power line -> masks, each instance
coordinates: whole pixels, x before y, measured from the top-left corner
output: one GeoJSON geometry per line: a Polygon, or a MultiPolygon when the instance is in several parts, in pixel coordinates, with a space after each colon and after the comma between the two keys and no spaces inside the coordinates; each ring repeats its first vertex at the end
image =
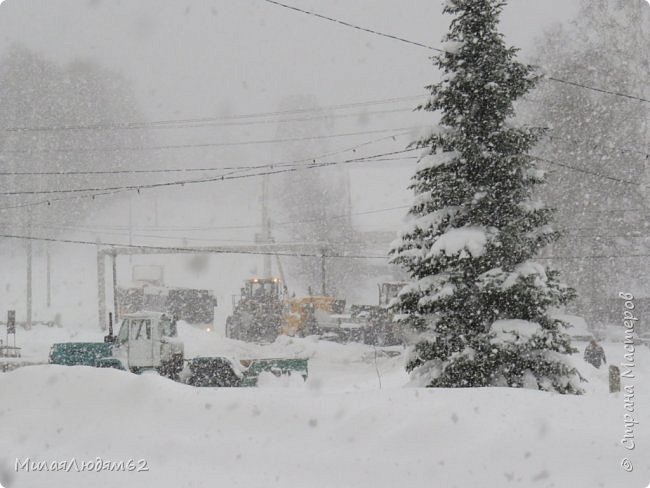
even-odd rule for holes
{"type": "MultiPolygon", "coordinates": [[[[121,231],[116,229],[106,230],[80,229],[67,226],[77,232],[82,232],[87,234],[104,235],[145,238],[180,241],[208,242],[217,244],[224,243],[258,244],[258,241],[249,239],[228,239],[216,238],[209,236],[195,236],[191,237],[183,236],[175,236],[156,234],[149,234],[137,233],[131,234],[124,229],[121,231]]],[[[332,246],[342,246],[346,245],[357,246],[369,246],[373,244],[372,242],[362,241],[328,241],[324,242],[302,241],[289,241],[275,242],[272,244],[280,246],[310,245],[323,247],[332,246]]],[[[56,230],[60,228],[59,226],[43,225],[39,225],[39,227],[56,230]]]]}
{"type": "MultiPolygon", "coordinates": [[[[317,253],[293,252],[253,251],[246,250],[205,248],[155,246],[112,243],[92,241],[79,240],[5,234],[0,234],[0,238],[7,238],[61,243],[125,248],[149,250],[153,251],[190,252],[221,254],[267,255],[273,255],[291,257],[308,257],[350,259],[377,259],[388,260],[388,256],[368,255],[352,255],[317,253]]],[[[617,255],[562,256],[536,257],[533,260],[573,260],[596,259],[612,259],[643,258],[650,257],[650,254],[621,254],[617,255]]]]}
{"type": "MultiPolygon", "coordinates": [[[[122,192],[126,190],[118,190],[114,191],[111,191],[99,193],[95,193],[91,195],[77,195],[70,197],[49,198],[45,200],[36,201],[2,207],[0,207],[0,211],[12,209],[32,207],[45,205],[49,206],[53,203],[61,201],[73,200],[79,200],[83,198],[91,198],[93,201],[96,197],[109,196],[122,192]]],[[[313,160],[336,155],[351,151],[355,152],[358,149],[365,146],[388,139],[394,139],[401,134],[398,133],[390,135],[368,141],[340,150],[321,155],[316,157],[292,161],[295,162],[304,162],[313,161],[313,160]]],[[[408,151],[400,151],[392,153],[395,154],[408,151]]]]}
{"type": "MultiPolygon", "coordinates": [[[[0,192],[0,195],[11,196],[20,195],[43,194],[74,193],[103,192],[99,195],[111,192],[134,191],[164,187],[177,186],[182,186],[189,184],[203,183],[278,174],[297,171],[296,166],[283,169],[240,175],[223,175],[207,178],[147,184],[94,188],[61,189],[45,190],[0,192]]],[[[564,163],[533,155],[527,155],[533,159],[566,168],[575,171],[624,184],[638,186],[638,183],[576,167],[564,163]]],[[[380,157],[409,152],[421,148],[412,148],[410,149],[377,155],[345,160],[346,161],[314,163],[303,167],[307,170],[340,164],[348,164],[358,162],[374,162],[374,157],[380,157]]],[[[0,210],[30,205],[26,204],[13,207],[5,207],[0,210]]],[[[50,199],[44,202],[50,205],[50,199]]]]}
{"type": "Polygon", "coordinates": [[[405,38],[356,25],[345,21],[302,9],[273,0],[261,0],[271,4],[273,4],[288,9],[310,15],[348,27],[358,30],[367,32],[376,35],[388,38],[435,51],[444,52],[440,49],[415,41],[409,40],[405,38]]]}
{"type": "Polygon", "coordinates": [[[345,214],[334,216],[330,216],[323,218],[311,219],[307,220],[297,221],[273,222],[274,224],[279,226],[288,225],[296,225],[313,222],[327,220],[341,219],[346,218],[351,215],[364,215],[387,212],[388,211],[406,209],[411,207],[410,205],[401,206],[377,209],[368,211],[345,214]]]}
{"type": "Polygon", "coordinates": [[[7,238],[73,244],[124,248],[149,250],[153,251],[190,252],[221,254],[269,255],[275,256],[298,257],[338,258],[343,259],[387,259],[387,256],[367,255],[351,255],[319,253],[289,252],[258,251],[242,250],[224,248],[220,249],[212,248],[173,247],[112,243],[92,241],[54,238],[49,237],[27,236],[7,234],[0,234],[0,238],[7,238]]]}
{"type": "MultiPolygon", "coordinates": [[[[394,139],[409,132],[411,129],[405,130],[394,134],[353,146],[349,148],[319,156],[284,162],[270,163],[262,165],[254,165],[248,162],[243,162],[235,166],[180,168],[146,169],[112,170],[83,170],[61,171],[0,171],[0,176],[16,176],[51,175],[55,176],[72,175],[83,175],[128,174],[133,174],[185,172],[202,172],[223,170],[246,169],[253,169],[261,167],[270,167],[299,162],[307,162],[322,158],[355,150],[366,145],[372,144],[383,140],[394,139]]],[[[573,143],[581,142],[590,145],[594,148],[599,148],[609,151],[614,151],[622,153],[631,153],[636,154],[650,158],[650,153],[634,149],[603,145],[598,143],[594,144],[586,139],[570,138],[549,134],[548,137],[550,141],[557,140],[573,143]]]]}
{"type": "MultiPolygon", "coordinates": [[[[135,122],[99,124],[52,126],[24,127],[15,127],[5,128],[7,132],[52,131],[73,130],[124,129],[155,128],[192,127],[202,127],[201,123],[207,124],[222,121],[308,113],[384,104],[420,99],[422,95],[410,95],[412,96],[397,97],[326,106],[313,109],[299,109],[283,111],[253,113],[230,116],[159,120],[148,122],[135,122]],[[196,123],[199,125],[178,125],[196,123]]],[[[281,7],[309,15],[355,29],[442,53],[453,54],[442,49],[394,35],[367,28],[273,0],[261,0],[281,7]]],[[[544,76],[547,80],[593,91],[648,103],[648,99],[617,91],[609,90],[551,76],[544,76]]],[[[170,149],[182,147],[197,147],[219,145],[232,145],[252,143],[268,143],[272,141],[255,141],[245,142],[236,143],[162,146],[149,148],[113,148],[63,149],[58,151],[131,150],[156,149],[170,149]]],[[[386,113],[410,109],[380,111],[375,113],[386,113]]],[[[57,150],[36,149],[40,152],[49,152],[57,150]]],[[[19,150],[6,152],[32,152],[19,150]]],[[[250,123],[266,123],[271,121],[262,121],[250,123]]],[[[308,119],[293,119],[297,120],[310,120],[308,119]]],[[[279,139],[277,142],[286,142],[279,139]]]]}
{"type": "MultiPolygon", "coordinates": [[[[259,223],[258,224],[238,225],[210,226],[137,226],[133,227],[133,231],[144,231],[179,232],[199,231],[230,230],[258,228],[263,224],[259,223]]],[[[129,225],[104,225],[100,224],[94,225],[49,225],[45,223],[38,222],[33,224],[34,227],[40,227],[56,229],[60,230],[65,229],[76,231],[100,233],[107,229],[111,231],[129,230],[129,225]]]]}
{"type": "Polygon", "coordinates": [[[95,124],[85,124],[54,126],[18,127],[10,127],[3,130],[7,132],[44,132],[67,131],[100,130],[136,129],[151,128],[162,129],[171,128],[200,127],[214,125],[245,125],[315,120],[332,117],[348,117],[362,115],[368,115],[406,111],[411,109],[395,109],[380,111],[355,113],[351,114],[325,115],[315,117],[274,120],[269,120],[242,122],[233,122],[240,120],[256,118],[265,118],[323,112],[329,110],[339,110],[377,105],[382,105],[421,99],[423,95],[409,95],[411,96],[396,97],[325,106],[317,108],[309,108],[281,111],[250,113],[217,117],[201,117],[181,119],[171,119],[142,122],[134,122],[95,124]]]}
{"type": "Polygon", "coordinates": [[[152,146],[112,147],[78,148],[46,148],[3,150],[2,153],[10,154],[23,153],[35,153],[33,152],[46,153],[97,152],[136,151],[163,150],[171,149],[190,148],[218,147],[248,145],[257,144],[271,144],[287,142],[293,142],[355,136],[389,132],[406,131],[415,129],[418,127],[411,127],[409,128],[392,128],[353,132],[324,135],[287,138],[241,141],[214,143],[195,143],[152,146]]]}
{"type": "Polygon", "coordinates": [[[620,254],[618,255],[599,255],[577,256],[559,256],[543,257],[539,257],[533,258],[536,260],[574,260],[597,259],[616,259],[639,258],[645,258],[650,257],[650,254],[620,254]]]}
{"type": "Polygon", "coordinates": [[[580,172],[601,178],[609,180],[628,185],[638,186],[639,183],[632,181],[619,178],[599,173],[585,169],[579,168],[560,162],[536,156],[532,155],[528,155],[533,159],[551,164],[569,169],[573,171],[580,172]]]}
{"type": "Polygon", "coordinates": [[[647,99],[624,93],[599,88],[579,83],[550,76],[545,76],[545,79],[559,83],[565,84],[590,90],[598,92],[626,98],[634,100],[643,102],[650,103],[650,99],[647,99]]]}
{"type": "MultiPolygon", "coordinates": [[[[202,172],[224,170],[253,169],[264,167],[278,167],[303,162],[310,162],[321,158],[340,154],[345,152],[354,151],[358,148],[384,140],[394,139],[407,133],[410,129],[363,143],[341,150],[318,156],[282,162],[259,164],[252,164],[248,162],[243,162],[235,166],[180,168],[146,169],[112,170],[87,170],[57,171],[0,171],[0,176],[32,176],[37,175],[41,176],[51,175],[55,176],[74,175],[133,174],[187,172],[202,172]]],[[[549,141],[558,140],[574,143],[580,142],[591,145],[592,147],[624,153],[634,153],[650,158],[650,153],[637,150],[599,144],[593,144],[587,139],[569,138],[548,134],[549,141]]],[[[384,160],[394,160],[389,157],[384,160]]],[[[570,167],[578,171],[578,168],[570,167]]],[[[600,176],[596,172],[594,175],[600,176]]]]}
{"type": "MultiPolygon", "coordinates": [[[[263,223],[243,225],[213,226],[154,226],[134,227],[133,230],[138,231],[176,231],[180,232],[242,229],[259,228],[263,223]]],[[[102,233],[106,229],[113,231],[128,230],[129,226],[123,225],[119,226],[101,225],[61,225],[55,226],[40,222],[32,224],[36,227],[76,230],[86,232],[102,233]]],[[[381,213],[400,209],[405,209],[410,207],[410,205],[382,208],[358,212],[352,212],[348,214],[329,216],[319,219],[312,219],[299,221],[285,222],[273,222],[274,225],[278,225],[301,224],[315,221],[332,220],[354,216],[381,213]]],[[[154,235],[144,237],[158,237],[154,235]]]]}
{"type": "MultiPolygon", "coordinates": [[[[300,169],[313,169],[341,164],[349,164],[361,162],[374,162],[373,157],[381,157],[388,156],[410,152],[420,148],[409,149],[339,161],[315,163],[298,167],[294,166],[283,169],[271,170],[260,172],[241,175],[223,175],[201,179],[185,180],[157,183],[134,185],[127,185],[110,187],[92,188],[61,189],[45,190],[0,192],[0,195],[10,196],[15,195],[47,194],[70,193],[81,193],[98,192],[93,195],[88,196],[95,196],[126,191],[138,191],[146,189],[175,186],[183,186],[187,184],[203,183],[248,178],[253,177],[285,173],[298,171],[300,169]]],[[[31,204],[24,204],[11,207],[0,208],[0,210],[25,206],[29,206],[31,204]]],[[[42,202],[33,202],[36,204],[41,204],[45,203],[50,204],[51,200],[46,200],[42,202]]]]}
{"type": "MultiPolygon", "coordinates": [[[[242,170],[291,166],[297,163],[308,163],[313,164],[316,160],[349,152],[354,152],[362,147],[389,139],[397,140],[395,139],[402,136],[407,132],[398,132],[393,134],[342,149],[317,156],[287,161],[278,161],[274,163],[259,163],[243,162],[235,166],[216,166],[193,168],[171,168],[149,169],[116,169],[108,170],[36,171],[0,171],[0,176],[52,176],[126,174],[167,173],[182,173],[215,171],[228,170],[242,170]]],[[[390,158],[378,159],[372,158],[376,161],[391,161],[399,159],[410,159],[408,158],[390,158]]]]}
{"type": "Polygon", "coordinates": [[[601,148],[601,149],[623,153],[630,153],[639,155],[647,157],[650,157],[650,153],[648,152],[630,148],[625,148],[618,146],[610,146],[597,143],[594,144],[587,139],[572,138],[564,137],[554,134],[548,134],[549,141],[558,140],[568,142],[573,144],[578,143],[582,143],[587,144],[594,148],[601,148]]]}
{"type": "MultiPolygon", "coordinates": [[[[451,55],[455,54],[442,49],[394,35],[367,28],[338,19],[330,17],[283,3],[275,0],[262,0],[262,1],[288,9],[306,14],[325,20],[358,30],[367,32],[376,35],[388,38],[434,51],[451,55]]],[[[640,97],[624,93],[591,86],[584,84],[555,77],[545,75],[545,79],[555,82],[569,85],[593,91],[612,95],[643,102],[650,103],[650,100],[640,97]]]]}
{"type": "MultiPolygon", "coordinates": [[[[288,166],[293,166],[300,162],[309,162],[313,165],[313,159],[306,159],[294,162],[286,162],[270,163],[259,165],[224,167],[181,168],[138,170],[117,170],[61,171],[0,171],[0,176],[58,176],[93,175],[122,174],[137,174],[160,173],[191,172],[207,172],[223,170],[236,170],[243,171],[251,169],[268,168],[288,166]]],[[[401,158],[372,158],[372,161],[393,161],[407,159],[412,159],[415,157],[403,157],[401,158]]]]}
{"type": "Polygon", "coordinates": [[[574,238],[579,238],[600,239],[650,239],[650,236],[638,235],[582,235],[570,234],[569,237],[574,238]]]}
{"type": "Polygon", "coordinates": [[[648,211],[648,209],[640,208],[636,209],[613,209],[591,210],[582,210],[583,213],[614,213],[635,212],[644,212],[648,211]]]}

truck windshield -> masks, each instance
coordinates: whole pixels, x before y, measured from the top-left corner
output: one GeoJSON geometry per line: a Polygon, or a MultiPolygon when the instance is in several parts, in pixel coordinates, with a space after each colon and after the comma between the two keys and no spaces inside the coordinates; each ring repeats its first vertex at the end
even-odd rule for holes
{"type": "Polygon", "coordinates": [[[130,319],[131,329],[131,333],[130,331],[131,340],[151,340],[151,321],[147,319],[130,319]]]}
{"type": "Polygon", "coordinates": [[[127,342],[128,340],[128,331],[129,325],[128,320],[123,320],[121,326],[118,336],[118,343],[122,344],[127,342]]]}
{"type": "Polygon", "coordinates": [[[277,283],[273,282],[254,282],[248,284],[248,292],[249,296],[256,297],[273,297],[277,295],[277,283]]]}

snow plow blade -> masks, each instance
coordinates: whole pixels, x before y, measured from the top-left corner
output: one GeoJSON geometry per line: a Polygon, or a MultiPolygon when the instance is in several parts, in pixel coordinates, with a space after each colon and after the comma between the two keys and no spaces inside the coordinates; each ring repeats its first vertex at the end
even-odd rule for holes
{"type": "Polygon", "coordinates": [[[114,367],[120,369],[124,369],[120,362],[112,358],[112,343],[99,343],[101,342],[89,343],[77,342],[79,343],[57,343],[52,345],[49,356],[49,364],[65,365],[70,366],[80,365],[98,367],[114,367]]]}

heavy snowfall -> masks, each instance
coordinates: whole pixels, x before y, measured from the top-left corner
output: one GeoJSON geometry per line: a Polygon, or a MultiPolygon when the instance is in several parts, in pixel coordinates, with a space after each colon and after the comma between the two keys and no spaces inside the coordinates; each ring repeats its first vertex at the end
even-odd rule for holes
{"type": "Polygon", "coordinates": [[[0,0],[0,487],[395,487],[646,487],[650,482],[650,259],[649,226],[650,0],[414,0],[405,4],[383,0],[209,0],[61,0],[0,0]]]}

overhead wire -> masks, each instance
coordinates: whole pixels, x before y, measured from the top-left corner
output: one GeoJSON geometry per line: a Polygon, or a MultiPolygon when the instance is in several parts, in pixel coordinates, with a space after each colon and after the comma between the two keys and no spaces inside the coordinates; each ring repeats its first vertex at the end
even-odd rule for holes
{"type": "MultiPolygon", "coordinates": [[[[350,27],[368,32],[441,52],[445,52],[443,50],[412,41],[407,39],[354,25],[343,21],[318,14],[272,0],[262,0],[264,1],[312,15],[350,27]]],[[[152,185],[98,188],[71,190],[63,190],[64,192],[73,191],[104,191],[92,197],[105,194],[109,194],[115,190],[150,188],[158,186],[167,186],[171,184],[178,184],[183,185],[187,183],[197,183],[207,181],[213,181],[226,178],[222,176],[215,179],[197,180],[191,180],[183,182],[170,182],[152,185]]],[[[590,90],[626,98],[643,102],[650,102],[650,100],[620,92],[608,90],[550,76],[546,76],[546,79],[590,90]]],[[[581,168],[577,168],[560,162],[536,156],[530,156],[534,159],[563,167],[620,183],[634,185],[639,183],[602,174],[581,168]]],[[[604,257],[620,257],[618,256],[588,256],[586,257],[553,257],[547,259],[584,259],[604,257]]],[[[266,143],[272,141],[246,141],[241,144],[255,143],[266,143]]],[[[338,164],[342,163],[325,163],[317,164],[308,167],[320,167],[321,165],[338,164]]],[[[59,130],[63,128],[54,129],[50,128],[32,128],[35,130],[59,130]]],[[[274,140],[274,142],[287,142],[290,140],[305,140],[296,138],[287,140],[274,140]]],[[[252,175],[241,175],[241,177],[246,177],[259,176],[260,174],[252,175]]],[[[29,128],[12,128],[16,130],[29,130],[29,128]]],[[[626,257],[648,256],[646,255],[631,255],[626,257]]],[[[190,145],[190,147],[200,147],[204,145],[190,145]]],[[[187,145],[172,146],[175,147],[188,147],[187,145]]],[[[106,150],[118,150],[120,149],[106,148],[106,150]]],[[[167,148],[171,146],[158,147],[161,148],[167,148]]],[[[7,194],[20,194],[18,193],[4,193],[7,194]]],[[[27,192],[30,193],[41,193],[39,192],[27,192]]],[[[355,133],[351,135],[357,135],[360,133],[355,133]]],[[[195,169],[199,171],[206,169],[195,169]]],[[[104,150],[104,148],[99,148],[99,150],[104,150]]],[[[177,120],[173,122],[181,122],[177,120]]],[[[625,149],[618,149],[622,151],[625,149]]]]}
{"type": "MultiPolygon", "coordinates": [[[[412,45],[424,48],[441,53],[454,54],[439,48],[419,42],[410,40],[406,38],[372,29],[367,28],[345,21],[303,9],[275,0],[260,0],[267,3],[309,15],[345,26],[351,28],[412,45]]],[[[569,85],[597,92],[625,98],[646,103],[650,103],[650,99],[616,91],[601,88],[588,85],[574,81],[567,80],[553,76],[545,75],[544,79],[555,82],[569,85]]]]}
{"type": "MultiPolygon", "coordinates": [[[[140,192],[141,190],[166,187],[230,180],[278,174],[297,171],[299,169],[294,166],[286,168],[255,173],[222,175],[206,178],[182,180],[167,182],[107,187],[97,187],[66,189],[36,190],[21,190],[5,192],[0,192],[0,195],[8,196],[46,194],[59,194],[99,192],[100,195],[109,192],[135,191],[140,192]]],[[[528,155],[530,158],[575,171],[580,172],[619,183],[638,186],[638,182],[627,180],[577,167],[564,163],[534,155],[528,155]]],[[[367,156],[343,161],[314,163],[303,166],[304,169],[312,169],[341,164],[348,164],[360,162],[374,162],[373,156],[367,156]]],[[[419,147],[376,155],[380,157],[404,153],[420,149],[419,147]]],[[[0,210],[20,207],[18,206],[0,207],[0,210]]]]}
{"type": "MultiPolygon", "coordinates": [[[[48,205],[49,206],[53,203],[64,201],[68,201],[72,199],[77,200],[85,198],[90,198],[93,200],[97,197],[112,196],[125,190],[117,190],[98,193],[94,193],[90,195],[77,195],[65,197],[49,198],[44,200],[27,202],[8,206],[0,207],[0,211],[5,211],[11,209],[23,208],[48,205]]],[[[313,161],[317,159],[339,155],[350,151],[355,152],[359,148],[379,142],[388,139],[394,139],[400,135],[399,133],[389,135],[374,139],[339,150],[322,154],[319,156],[306,158],[292,161],[297,163],[313,161]]]]}
{"type": "Polygon", "coordinates": [[[7,132],[45,132],[68,131],[99,130],[135,129],[152,128],[182,128],[189,127],[194,128],[215,125],[245,125],[316,120],[323,118],[335,118],[390,113],[398,111],[409,111],[409,108],[370,112],[361,112],[350,114],[324,114],[317,117],[239,122],[234,121],[257,118],[281,117],[283,116],[325,112],[329,110],[342,110],[350,108],[358,108],[368,106],[383,105],[421,99],[423,95],[407,95],[409,96],[395,97],[331,105],[315,108],[306,108],[290,110],[269,112],[247,113],[227,116],[213,117],[200,117],[180,119],[172,119],[136,122],[121,122],[90,124],[73,124],[57,126],[14,126],[3,129],[7,132]]]}
{"type": "Polygon", "coordinates": [[[324,158],[342,154],[348,152],[355,152],[360,148],[386,140],[392,139],[395,140],[409,132],[410,128],[408,131],[402,131],[351,146],[338,150],[329,152],[315,156],[298,159],[268,163],[256,163],[248,162],[234,163],[230,166],[222,166],[179,168],[135,169],[88,170],[32,171],[0,171],[0,176],[40,176],[89,175],[158,173],[187,172],[203,172],[225,170],[256,169],[270,167],[277,167],[288,166],[300,163],[311,163],[324,158]]]}
{"type": "Polygon", "coordinates": [[[628,185],[632,185],[637,186],[641,184],[641,183],[600,173],[586,169],[577,167],[564,163],[534,155],[528,155],[533,159],[550,164],[572,170],[573,171],[580,172],[594,176],[599,178],[608,180],[628,185]]]}
{"type": "Polygon", "coordinates": [[[298,257],[337,258],[348,259],[386,259],[386,256],[372,255],[351,255],[318,253],[292,252],[257,251],[234,249],[223,246],[220,250],[218,247],[210,248],[196,248],[185,246],[160,246],[128,244],[70,239],[65,239],[48,237],[10,234],[0,234],[0,238],[6,238],[26,240],[74,244],[123,248],[139,249],[162,252],[168,251],[175,252],[192,252],[197,253],[259,255],[270,255],[275,256],[298,257]]]}
{"type": "MultiPolygon", "coordinates": [[[[264,112],[215,117],[200,117],[180,119],[169,119],[141,122],[83,124],[56,126],[40,126],[32,127],[16,126],[3,129],[9,132],[53,131],[72,130],[126,129],[174,127],[180,124],[189,124],[196,123],[200,125],[188,127],[201,127],[200,123],[209,123],[223,121],[298,114],[385,104],[407,101],[422,98],[421,94],[406,96],[371,100],[319,107],[279,111],[264,112]]],[[[395,35],[364,27],[339,19],[331,17],[274,0],[261,0],[268,3],[339,24],[344,26],[442,53],[452,54],[443,49],[395,35]]],[[[649,99],[621,92],[588,85],[575,81],[562,79],[558,77],[545,75],[544,79],[602,93],[648,103],[649,99]]]]}
{"type": "MultiPolygon", "coordinates": [[[[217,254],[268,255],[288,257],[306,257],[352,259],[378,259],[385,260],[389,259],[389,255],[331,254],[323,252],[315,253],[295,252],[256,251],[230,248],[226,246],[216,247],[162,246],[127,244],[98,241],[91,241],[75,239],[67,239],[39,236],[8,234],[0,234],[0,238],[14,239],[84,245],[101,246],[113,248],[141,249],[145,251],[154,251],[162,253],[166,251],[175,252],[187,252],[207,254],[217,254]]],[[[537,260],[574,260],[597,259],[644,258],[650,257],[647,253],[624,255],[609,255],[605,254],[584,256],[541,256],[533,258],[537,260]]]]}
{"type": "MultiPolygon", "coordinates": [[[[347,164],[369,162],[373,162],[374,157],[381,157],[403,154],[419,149],[416,148],[402,150],[349,159],[343,161],[321,162],[312,163],[307,165],[296,165],[275,170],[270,167],[267,171],[238,175],[219,175],[207,178],[180,180],[167,182],[131,185],[124,185],[109,187],[96,187],[68,189],[34,190],[21,190],[6,192],[0,192],[0,195],[10,196],[19,195],[86,193],[95,192],[95,196],[126,191],[139,191],[147,189],[176,186],[183,186],[192,184],[241,179],[262,176],[293,172],[303,169],[311,169],[320,168],[342,164],[347,164]]],[[[0,210],[17,207],[0,207],[0,210]]],[[[45,203],[51,202],[47,199],[45,203]]]]}
{"type": "Polygon", "coordinates": [[[391,128],[323,135],[299,137],[266,139],[256,140],[224,142],[196,143],[174,144],[150,146],[113,147],[67,148],[37,148],[4,150],[0,151],[0,154],[50,153],[99,152],[141,151],[212,147],[224,147],[257,144],[274,144],[278,143],[316,140],[365,135],[389,132],[413,130],[418,127],[408,127],[406,128],[391,128]]]}
{"type": "MultiPolygon", "coordinates": [[[[135,231],[159,231],[163,232],[174,231],[182,232],[242,229],[258,228],[262,226],[261,222],[256,224],[242,225],[197,226],[136,226],[131,228],[135,231]]],[[[317,221],[342,219],[352,216],[367,215],[381,213],[409,208],[410,205],[397,206],[381,208],[365,211],[334,215],[329,215],[322,218],[297,221],[279,222],[272,220],[272,224],[278,226],[294,224],[302,224],[317,221]]],[[[78,230],[86,232],[96,232],[108,229],[111,231],[128,230],[130,226],[124,225],[113,226],[111,225],[50,225],[44,222],[35,222],[32,226],[56,229],[63,229],[78,230]]]]}

